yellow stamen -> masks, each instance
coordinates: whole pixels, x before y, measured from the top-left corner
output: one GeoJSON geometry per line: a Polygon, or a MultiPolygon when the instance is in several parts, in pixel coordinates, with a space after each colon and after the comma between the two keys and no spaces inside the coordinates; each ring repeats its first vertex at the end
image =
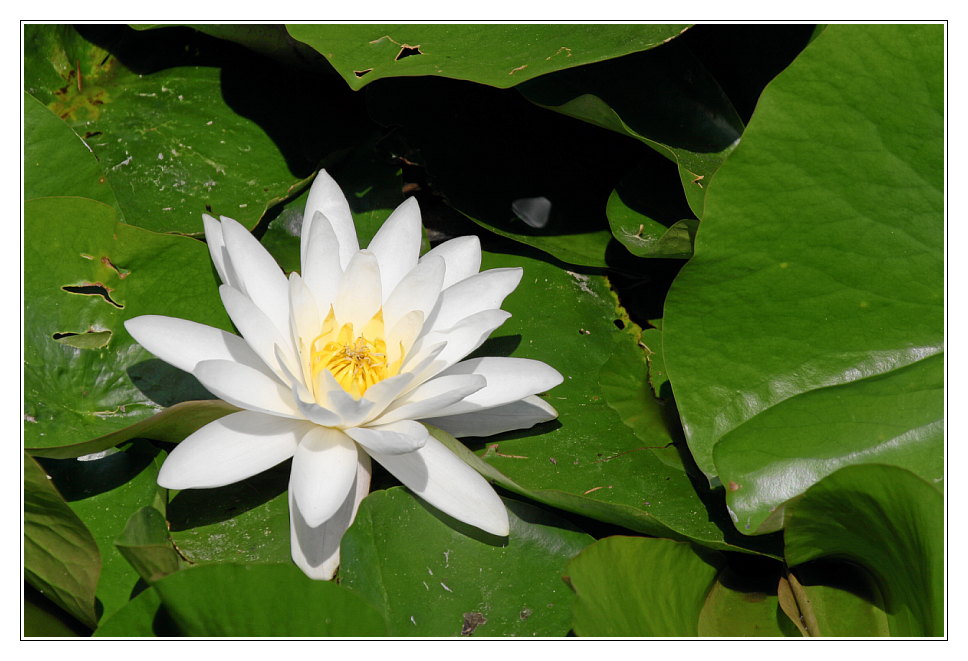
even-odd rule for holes
{"type": "Polygon", "coordinates": [[[335,318],[335,312],[331,307],[320,333],[310,345],[310,374],[313,387],[317,387],[319,374],[327,369],[346,392],[359,399],[371,386],[398,373],[402,362],[402,357],[392,365],[388,365],[383,315],[382,309],[377,312],[359,335],[355,335],[352,322],[339,325],[335,318]]]}

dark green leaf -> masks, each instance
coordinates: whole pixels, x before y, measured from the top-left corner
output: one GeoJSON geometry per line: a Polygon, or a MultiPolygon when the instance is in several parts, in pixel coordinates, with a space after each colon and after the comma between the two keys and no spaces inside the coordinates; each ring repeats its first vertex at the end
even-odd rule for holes
{"type": "Polygon", "coordinates": [[[506,500],[512,530],[507,540],[483,533],[432,509],[399,487],[369,495],[364,501],[341,546],[340,581],[385,611],[390,636],[563,636],[569,631],[571,594],[561,579],[568,561],[593,540],[559,518],[524,503],[506,500]]]}
{"type": "MultiPolygon", "coordinates": [[[[708,198],[693,257],[678,276],[666,300],[663,352],[690,448],[700,468],[711,478],[723,473],[715,463],[713,449],[721,438],[771,408],[815,390],[841,385],[844,397],[867,378],[899,371],[885,382],[895,383],[897,397],[908,388],[935,392],[940,403],[940,384],[929,366],[912,367],[943,351],[943,27],[939,25],[829,26],[764,92],[742,142],[717,175],[708,198]],[[899,372],[907,365],[924,376],[916,382],[899,372]]],[[[804,414],[819,422],[808,445],[821,444],[829,425],[849,425],[857,413],[837,403],[839,393],[817,394],[804,414]]],[[[893,426],[892,438],[918,432],[896,407],[896,396],[863,412],[867,419],[893,426]]],[[[796,451],[786,426],[780,433],[761,430],[760,452],[782,454],[811,453],[800,434],[796,451]]],[[[839,459],[870,446],[868,442],[853,442],[834,453],[839,459]]],[[[721,460],[733,461],[724,446],[721,460]]]]}
{"type": "Polygon", "coordinates": [[[672,39],[689,26],[683,25],[582,25],[578,24],[460,25],[456,24],[360,25],[335,24],[325,25],[293,24],[286,27],[294,37],[310,45],[325,56],[353,89],[359,89],[376,79],[392,76],[412,76],[431,75],[462,79],[499,87],[509,87],[543,74],[651,48],[672,39]]]}
{"type": "Polygon", "coordinates": [[[891,636],[943,636],[945,631],[944,570],[944,498],[938,490],[911,472],[894,466],[862,465],[843,468],[812,486],[793,507],[785,532],[787,564],[793,566],[823,558],[841,559],[864,567],[873,578],[875,588],[884,606],[891,636]]]}
{"type": "Polygon", "coordinates": [[[637,637],[685,637],[698,635],[697,623],[708,593],[717,573],[717,566],[698,554],[689,544],[669,540],[632,537],[610,537],[593,544],[576,557],[568,566],[569,580],[576,593],[573,624],[574,632],[580,636],[637,637]]]}
{"type": "Polygon", "coordinates": [[[156,590],[149,588],[141,592],[111,616],[105,619],[93,633],[93,637],[149,637],[175,634],[170,624],[170,619],[165,611],[161,607],[161,601],[156,590]]]}
{"type": "Polygon", "coordinates": [[[95,592],[101,570],[101,558],[93,536],[84,523],[71,509],[51,482],[46,472],[30,457],[24,454],[24,572],[26,580],[46,597],[88,626],[96,626],[95,592]]]}
{"type": "Polygon", "coordinates": [[[154,586],[161,598],[161,602],[182,636],[238,636],[255,637],[278,636],[338,636],[345,637],[386,635],[386,626],[381,616],[354,593],[333,583],[309,580],[296,566],[223,564],[203,566],[177,572],[157,582],[154,586]]]}

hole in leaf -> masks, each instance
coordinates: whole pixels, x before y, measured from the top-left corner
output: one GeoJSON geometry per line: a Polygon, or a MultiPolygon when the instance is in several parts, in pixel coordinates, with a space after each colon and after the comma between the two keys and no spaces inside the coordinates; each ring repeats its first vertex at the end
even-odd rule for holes
{"type": "Polygon", "coordinates": [[[400,51],[394,59],[398,61],[411,56],[422,55],[419,45],[415,46],[411,46],[407,44],[403,44],[400,51]]]}
{"type": "Polygon", "coordinates": [[[119,304],[112,299],[110,295],[110,290],[100,283],[92,283],[87,285],[75,286],[62,286],[61,289],[70,293],[102,297],[105,301],[118,308],[123,309],[123,305],[119,304]]]}
{"type": "Polygon", "coordinates": [[[354,71],[354,75],[358,78],[361,78],[372,71],[372,68],[367,68],[367,69],[356,71],[354,71]]]}
{"type": "Polygon", "coordinates": [[[106,256],[103,256],[100,258],[101,263],[117,272],[120,279],[123,279],[130,275],[130,270],[125,269],[121,268],[116,265],[106,256]]]}
{"type": "Polygon", "coordinates": [[[620,330],[624,330],[625,328],[625,322],[621,319],[615,319],[613,322],[616,327],[620,330]]]}
{"type": "Polygon", "coordinates": [[[92,329],[81,333],[68,332],[58,333],[54,333],[52,337],[56,341],[66,345],[81,349],[100,349],[108,344],[112,335],[112,331],[108,330],[97,331],[92,329]]]}

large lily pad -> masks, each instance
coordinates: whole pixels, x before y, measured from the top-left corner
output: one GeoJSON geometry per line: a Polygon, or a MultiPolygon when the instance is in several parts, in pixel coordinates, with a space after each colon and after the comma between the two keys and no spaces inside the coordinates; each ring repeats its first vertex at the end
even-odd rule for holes
{"type": "Polygon", "coordinates": [[[157,582],[152,588],[158,592],[161,603],[181,636],[301,636],[376,636],[387,635],[383,618],[361,598],[349,590],[330,582],[310,581],[296,566],[223,564],[199,567],[177,572],[157,582]]]}
{"type": "MultiPolygon", "coordinates": [[[[689,445],[699,467],[712,479],[723,472],[714,460],[714,446],[727,434],[747,435],[741,427],[783,402],[806,407],[771,430],[759,426],[758,451],[776,456],[802,456],[804,443],[820,445],[829,427],[866,419],[892,425],[891,437],[898,438],[936,424],[895,405],[903,391],[935,391],[929,410],[940,411],[940,373],[924,362],[942,352],[943,334],[943,67],[943,28],[938,25],[829,26],[764,92],[741,144],[720,170],[709,194],[693,258],[683,269],[668,295],[664,320],[664,355],[689,445]],[[870,398],[861,412],[840,404],[868,379],[879,376],[894,396],[879,402],[870,398]],[[814,420],[812,439],[787,431],[806,414],[814,420]],[[840,392],[803,398],[807,393],[837,386],[840,392]]],[[[851,433],[833,453],[842,458],[870,447],[874,439],[851,433]]],[[[724,447],[718,457],[734,471],[756,468],[724,447]]],[[[812,481],[787,472],[801,493],[812,481]]],[[[754,487],[748,480],[737,487],[770,490],[765,481],[754,487]]],[[[918,472],[924,464],[900,461],[918,472]]]]}
{"type": "MultiPolygon", "coordinates": [[[[86,140],[100,162],[101,173],[116,194],[125,222],[154,230],[198,233],[202,230],[200,216],[206,209],[235,218],[252,228],[269,205],[286,198],[313,169],[322,155],[347,146],[360,119],[353,100],[328,93],[326,103],[311,102],[322,92],[318,79],[306,80],[244,53],[219,50],[217,42],[187,29],[137,33],[124,26],[82,26],[83,36],[71,26],[27,25],[25,31],[25,84],[28,91],[86,140]],[[280,122],[276,109],[280,104],[296,110],[280,122]],[[320,131],[320,126],[340,122],[342,131],[320,131]]],[[[61,179],[70,182],[70,172],[52,171],[52,187],[61,179]]]]}
{"type": "Polygon", "coordinates": [[[123,327],[123,320],[143,314],[164,314],[224,328],[231,328],[218,298],[216,280],[205,246],[194,239],[154,233],[117,222],[116,211],[102,203],[82,198],[39,198],[25,203],[24,272],[25,313],[24,326],[25,444],[27,448],[59,448],[53,456],[78,456],[62,448],[123,429],[181,400],[212,397],[189,375],[158,361],[136,344],[123,327]]]}
{"type": "Polygon", "coordinates": [[[359,25],[333,24],[325,25],[293,24],[286,27],[292,36],[310,45],[325,56],[354,90],[378,79],[393,76],[445,76],[506,88],[543,74],[651,48],[672,39],[686,29],[688,25],[634,25],[528,24],[506,25],[413,24],[397,25],[363,24],[359,25]]]}
{"type": "Polygon", "coordinates": [[[511,526],[507,540],[490,536],[431,509],[399,487],[367,496],[341,546],[340,582],[358,592],[385,612],[390,636],[564,636],[570,628],[571,593],[561,579],[568,561],[594,540],[553,515],[523,503],[506,500],[511,526]]]}
{"type": "Polygon", "coordinates": [[[873,581],[876,598],[886,614],[888,627],[892,636],[943,636],[945,631],[944,566],[944,498],[937,489],[911,472],[894,466],[866,465],[846,467],[825,478],[809,489],[795,507],[785,533],[787,563],[792,566],[824,558],[846,560],[867,569],[873,581]]]}

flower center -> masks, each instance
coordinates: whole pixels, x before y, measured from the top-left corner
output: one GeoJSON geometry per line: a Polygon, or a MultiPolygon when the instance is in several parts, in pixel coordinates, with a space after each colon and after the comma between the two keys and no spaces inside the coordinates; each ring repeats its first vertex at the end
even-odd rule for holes
{"type": "Polygon", "coordinates": [[[352,322],[340,325],[336,322],[332,309],[324,322],[321,332],[310,345],[310,372],[314,386],[318,385],[318,377],[323,370],[328,370],[345,391],[358,398],[371,386],[396,374],[400,367],[399,360],[392,366],[388,362],[382,310],[378,311],[359,334],[355,334],[352,322]]]}

